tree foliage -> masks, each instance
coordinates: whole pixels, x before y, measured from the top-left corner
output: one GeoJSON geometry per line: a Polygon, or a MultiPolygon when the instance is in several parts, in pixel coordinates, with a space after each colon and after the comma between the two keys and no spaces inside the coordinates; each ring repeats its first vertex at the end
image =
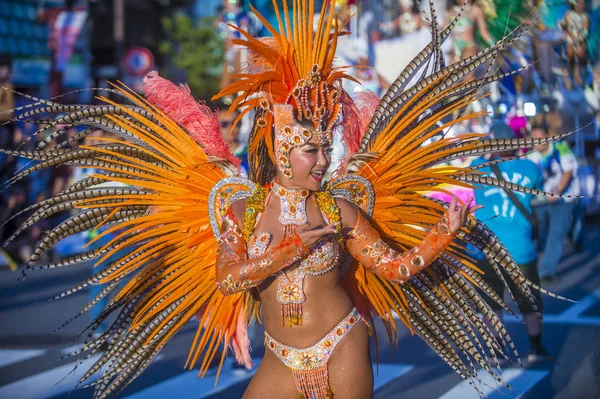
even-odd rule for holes
{"type": "Polygon", "coordinates": [[[180,13],[176,13],[161,20],[167,39],[162,41],[159,46],[160,53],[167,57],[174,66],[186,73],[186,82],[190,87],[194,96],[199,99],[208,100],[219,91],[220,79],[224,54],[224,46],[218,30],[214,23],[214,18],[208,17],[201,19],[196,23],[187,15],[180,13]]]}

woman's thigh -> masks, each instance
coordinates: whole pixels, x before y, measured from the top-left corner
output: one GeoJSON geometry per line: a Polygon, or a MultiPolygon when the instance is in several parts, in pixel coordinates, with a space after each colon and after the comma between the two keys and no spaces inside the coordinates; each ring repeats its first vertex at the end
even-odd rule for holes
{"type": "Polygon", "coordinates": [[[361,322],[354,327],[342,341],[338,345],[332,354],[328,366],[330,387],[335,398],[354,399],[362,399],[371,398],[373,391],[373,372],[370,359],[369,348],[369,339],[367,326],[361,322]]]}
{"type": "Polygon", "coordinates": [[[268,348],[256,372],[246,390],[242,399],[289,399],[298,399],[298,394],[293,379],[292,373],[268,348]]]}

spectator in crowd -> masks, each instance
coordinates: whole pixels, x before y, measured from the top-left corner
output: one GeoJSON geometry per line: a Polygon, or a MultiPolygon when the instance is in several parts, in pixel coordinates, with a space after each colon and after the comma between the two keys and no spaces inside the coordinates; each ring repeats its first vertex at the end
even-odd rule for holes
{"type": "MultiPolygon", "coordinates": [[[[27,192],[24,186],[20,184],[17,184],[11,188],[0,212],[0,239],[3,244],[18,228],[25,221],[26,215],[21,215],[8,219],[13,215],[15,215],[26,207],[27,192]]],[[[14,240],[4,249],[4,253],[9,263],[13,262],[18,265],[23,264],[30,254],[28,246],[30,239],[25,235],[21,235],[14,240]]]]}
{"type": "MultiPolygon", "coordinates": [[[[9,221],[9,217],[24,209],[35,200],[47,198],[48,192],[49,172],[37,171],[11,184],[2,194],[2,210],[0,216],[0,237],[2,244],[10,237],[27,217],[27,213],[18,216],[9,221]]],[[[23,264],[25,260],[29,258],[33,250],[32,246],[40,237],[41,231],[46,230],[51,227],[47,221],[40,221],[25,233],[19,236],[6,247],[6,254],[17,264],[23,264]]],[[[4,130],[3,142],[8,148],[30,151],[35,148],[35,141],[26,139],[36,130],[32,123],[20,123],[15,125],[12,131],[4,130]]],[[[2,158],[2,166],[0,176],[4,184],[18,171],[23,171],[36,163],[20,157],[5,154],[2,158]]],[[[47,255],[54,256],[51,248],[47,255]]]]}
{"type": "Polygon", "coordinates": [[[358,91],[368,90],[374,93],[379,97],[383,96],[384,91],[388,89],[390,85],[377,71],[374,67],[369,66],[368,55],[368,46],[366,41],[356,40],[354,44],[354,52],[356,59],[356,66],[349,69],[347,73],[357,80],[355,82],[348,80],[343,83],[345,90],[351,95],[358,91]]]}
{"type": "Polygon", "coordinates": [[[588,40],[590,23],[589,18],[585,10],[585,4],[583,0],[569,0],[569,9],[559,24],[565,33],[566,54],[569,67],[569,75],[574,78],[576,84],[583,87],[584,83],[582,72],[586,67],[588,55],[587,40],[588,40]]]}
{"type": "Polygon", "coordinates": [[[564,34],[556,24],[557,4],[551,5],[545,0],[534,0],[533,4],[534,6],[535,18],[532,18],[535,22],[533,33],[531,36],[533,48],[533,60],[543,60],[543,62],[537,62],[531,65],[539,74],[540,81],[543,90],[548,90],[548,85],[554,82],[554,75],[552,68],[558,66],[560,62],[558,54],[554,49],[555,46],[560,44],[564,39],[564,34]]]}
{"type": "MultiPolygon", "coordinates": [[[[551,283],[556,281],[557,266],[562,256],[566,238],[570,230],[575,206],[574,198],[540,197],[534,209],[540,223],[540,236],[538,242],[538,246],[542,253],[539,266],[542,283],[551,283]]],[[[543,190],[558,195],[578,195],[577,182],[574,178],[578,166],[576,158],[566,142],[561,141],[537,146],[528,158],[537,164],[543,175],[543,190]]],[[[531,138],[548,138],[548,128],[544,125],[534,125],[531,129],[531,138]]]]}
{"type": "MultiPolygon", "coordinates": [[[[455,27],[452,32],[453,48],[453,53],[451,58],[451,62],[456,62],[474,55],[477,51],[477,46],[475,32],[478,32],[484,42],[488,45],[494,42],[488,31],[485,14],[481,6],[474,0],[465,0],[463,12],[455,27]]],[[[448,24],[458,15],[463,4],[463,0],[452,0],[448,2],[449,7],[446,18],[448,24]]]]}
{"type": "Polygon", "coordinates": [[[398,0],[397,4],[398,6],[398,15],[391,21],[387,23],[381,24],[381,28],[386,31],[395,33],[400,36],[410,34],[420,29],[423,25],[419,8],[419,2],[412,0],[398,0]]]}
{"type": "MultiPolygon", "coordinates": [[[[476,212],[476,217],[487,225],[506,246],[526,278],[539,285],[539,277],[537,265],[537,252],[534,244],[533,233],[535,222],[531,207],[532,195],[503,189],[496,187],[485,186],[474,190],[476,204],[484,207],[476,212]]],[[[519,310],[522,314],[530,344],[530,352],[527,359],[529,364],[545,361],[552,359],[542,344],[542,321],[536,312],[541,312],[543,306],[539,291],[532,291],[538,303],[536,310],[520,291],[508,278],[510,290],[515,297],[519,310]]],[[[513,159],[480,169],[487,176],[504,180],[530,188],[537,188],[541,186],[542,175],[539,169],[532,161],[525,159],[513,159]]],[[[488,260],[479,254],[483,258],[478,260],[477,265],[484,273],[483,278],[498,295],[503,299],[504,285],[500,277],[496,274],[488,260]]],[[[495,139],[511,139],[515,137],[514,131],[505,123],[497,119],[490,132],[495,139]]],[[[502,307],[487,297],[488,304],[502,319],[502,307]]],[[[509,158],[516,154],[512,151],[497,154],[501,158],[509,158]]],[[[484,163],[485,159],[481,158],[474,161],[473,165],[484,163]]]]}
{"type": "Polygon", "coordinates": [[[224,40],[225,54],[223,68],[223,72],[221,78],[221,87],[227,86],[231,81],[236,73],[240,73],[246,61],[244,52],[239,52],[239,46],[233,44],[233,39],[241,39],[242,35],[229,25],[235,26],[247,32],[255,38],[263,27],[262,24],[255,14],[242,8],[239,0],[223,0],[222,6],[219,9],[219,15],[216,20],[218,29],[221,31],[221,36],[224,40]]]}

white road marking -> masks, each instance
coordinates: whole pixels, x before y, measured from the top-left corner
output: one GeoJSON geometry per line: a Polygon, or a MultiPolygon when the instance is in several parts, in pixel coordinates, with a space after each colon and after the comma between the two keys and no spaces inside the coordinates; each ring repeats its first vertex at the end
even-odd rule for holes
{"type": "Polygon", "coordinates": [[[45,350],[37,349],[2,349],[0,352],[0,368],[8,366],[12,364],[27,360],[36,357],[43,355],[45,352],[45,350]]]}
{"type": "MultiPolygon", "coordinates": [[[[557,315],[543,315],[544,324],[561,324],[584,325],[600,325],[600,317],[588,316],[580,316],[600,299],[600,288],[592,292],[576,303],[571,306],[561,313],[557,315]]],[[[517,323],[521,324],[522,322],[510,314],[505,312],[504,313],[504,323],[517,323]]]]}
{"type": "Polygon", "coordinates": [[[254,358],[255,367],[244,375],[236,376],[230,371],[234,360],[227,358],[224,363],[217,385],[215,385],[216,368],[210,369],[202,380],[198,375],[198,370],[187,371],[139,391],[134,394],[127,397],[124,399],[141,399],[164,398],[172,397],[175,398],[196,398],[201,399],[213,395],[226,389],[253,376],[260,360],[254,358]]]}
{"type": "MultiPolygon", "coordinates": [[[[486,399],[497,399],[511,397],[515,397],[519,398],[527,392],[549,373],[548,371],[538,370],[526,370],[511,368],[503,371],[503,376],[504,380],[511,388],[511,390],[499,385],[485,370],[481,369],[477,373],[482,383],[475,382],[486,399]]],[[[467,381],[462,381],[443,395],[438,399],[482,399],[477,392],[467,381]]]]}
{"type": "MultiPolygon", "coordinates": [[[[22,379],[0,387],[0,398],[23,399],[44,399],[54,397],[69,392],[88,369],[101,355],[97,354],[84,362],[73,371],[77,362],[72,362],[22,379]]],[[[93,380],[94,376],[89,381],[93,380]]]]}
{"type": "Polygon", "coordinates": [[[411,371],[414,367],[414,365],[400,364],[384,364],[380,363],[377,369],[375,362],[373,363],[374,379],[374,392],[386,385],[390,382],[411,371]]]}

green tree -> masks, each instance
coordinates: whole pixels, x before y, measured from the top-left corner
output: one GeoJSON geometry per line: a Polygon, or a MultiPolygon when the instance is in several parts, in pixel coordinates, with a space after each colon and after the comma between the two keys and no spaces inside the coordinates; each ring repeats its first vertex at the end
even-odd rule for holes
{"type": "Polygon", "coordinates": [[[162,41],[159,45],[159,52],[170,60],[173,65],[186,72],[186,82],[190,87],[194,96],[200,99],[209,101],[211,97],[219,91],[220,79],[224,54],[224,43],[214,22],[214,18],[208,17],[201,19],[195,24],[189,16],[181,13],[176,13],[161,20],[167,39],[162,41]]]}

